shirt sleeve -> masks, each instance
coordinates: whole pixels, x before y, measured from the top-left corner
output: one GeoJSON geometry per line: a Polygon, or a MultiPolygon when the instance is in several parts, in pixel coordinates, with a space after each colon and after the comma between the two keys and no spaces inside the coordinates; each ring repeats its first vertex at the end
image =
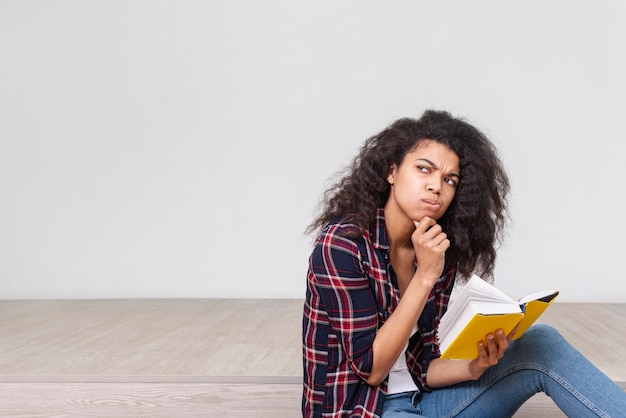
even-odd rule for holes
{"type": "Polygon", "coordinates": [[[362,266],[360,253],[357,244],[352,240],[336,234],[336,228],[330,228],[318,240],[310,259],[311,285],[315,287],[326,310],[328,317],[330,332],[335,335],[345,357],[344,359],[329,359],[329,363],[339,363],[343,360],[347,361],[354,372],[365,381],[369,377],[373,363],[372,345],[376,334],[378,321],[375,298],[370,287],[368,277],[362,266]]]}

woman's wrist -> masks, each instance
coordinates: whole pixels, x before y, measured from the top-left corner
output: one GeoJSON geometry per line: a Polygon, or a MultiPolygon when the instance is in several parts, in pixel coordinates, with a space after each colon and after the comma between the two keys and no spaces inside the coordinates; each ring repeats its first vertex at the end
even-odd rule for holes
{"type": "Polygon", "coordinates": [[[411,281],[411,284],[415,283],[418,286],[427,289],[430,294],[430,289],[432,289],[439,278],[440,274],[433,273],[429,273],[424,271],[420,271],[418,267],[411,281]]]}
{"type": "Polygon", "coordinates": [[[486,369],[479,364],[478,359],[474,359],[472,360],[468,360],[468,373],[470,377],[470,380],[476,380],[480,378],[485,371],[486,369]]]}

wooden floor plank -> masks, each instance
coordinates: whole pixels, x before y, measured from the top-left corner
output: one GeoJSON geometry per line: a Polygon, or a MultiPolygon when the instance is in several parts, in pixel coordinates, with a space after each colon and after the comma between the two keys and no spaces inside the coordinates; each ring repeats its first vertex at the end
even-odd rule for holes
{"type": "MultiPolygon", "coordinates": [[[[100,300],[94,301],[0,301],[0,351],[8,354],[0,358],[0,374],[49,374],[214,375],[301,376],[300,332],[302,300],[100,300]]],[[[585,355],[614,380],[626,382],[626,305],[574,304],[553,304],[539,321],[553,325],[585,355]],[[616,318],[609,322],[603,318],[616,318]]]]}
{"type": "MultiPolygon", "coordinates": [[[[129,383],[115,384],[111,383],[69,384],[19,384],[0,383],[0,417],[57,417],[66,416],[89,417],[217,417],[296,418],[300,415],[301,386],[294,384],[195,384],[155,383],[151,384],[129,383]]],[[[532,398],[516,413],[515,418],[556,418],[565,417],[547,396],[540,394],[532,398]]]]}
{"type": "Polygon", "coordinates": [[[301,300],[236,300],[125,300],[99,301],[0,301],[0,352],[9,354],[0,359],[0,374],[44,374],[185,375],[301,375],[300,322],[302,304],[301,300]]]}
{"type": "MultiPolygon", "coordinates": [[[[173,299],[167,300],[20,301],[0,301],[0,416],[22,417],[95,416],[143,416],[300,417],[301,375],[301,359],[300,336],[302,300],[231,300],[173,299]]],[[[623,385],[626,379],[626,304],[562,304],[554,303],[539,321],[554,326],[576,347],[611,378],[623,385]]],[[[543,417],[554,418],[564,416],[546,395],[537,395],[523,406],[515,418],[543,417]]]]}

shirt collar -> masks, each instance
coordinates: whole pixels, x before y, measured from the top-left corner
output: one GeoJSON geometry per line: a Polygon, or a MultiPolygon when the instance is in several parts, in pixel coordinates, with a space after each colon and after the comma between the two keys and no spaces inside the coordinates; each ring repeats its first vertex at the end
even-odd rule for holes
{"type": "Polygon", "coordinates": [[[377,211],[376,217],[374,219],[370,228],[371,240],[372,243],[375,248],[386,250],[389,250],[390,247],[386,231],[386,227],[384,215],[384,210],[381,206],[377,211]]]}

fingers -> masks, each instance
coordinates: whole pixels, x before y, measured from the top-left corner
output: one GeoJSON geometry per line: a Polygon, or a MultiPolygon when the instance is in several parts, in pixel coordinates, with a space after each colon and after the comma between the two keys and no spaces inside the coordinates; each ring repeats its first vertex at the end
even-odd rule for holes
{"type": "Polygon", "coordinates": [[[419,264],[418,270],[423,278],[427,279],[429,283],[439,278],[443,270],[445,262],[445,253],[450,246],[450,242],[440,226],[433,218],[424,217],[418,222],[414,222],[416,227],[411,236],[412,245],[419,264]]]}
{"type": "Polygon", "coordinates": [[[415,226],[418,233],[422,234],[425,232],[434,225],[436,225],[436,221],[432,218],[425,216],[419,221],[413,221],[415,226]]]}
{"type": "Polygon", "coordinates": [[[446,234],[443,231],[441,226],[433,219],[425,216],[420,222],[414,221],[416,228],[413,235],[417,238],[417,242],[421,245],[440,246],[446,247],[444,249],[449,248],[450,244],[446,234]]]}
{"type": "Polygon", "coordinates": [[[447,238],[446,234],[442,232],[432,239],[433,244],[437,246],[441,249],[445,251],[446,250],[451,246],[450,242],[447,238]]]}
{"type": "Polygon", "coordinates": [[[485,347],[485,343],[481,340],[478,344],[478,351],[479,355],[478,357],[481,362],[487,362],[488,364],[489,355],[485,347]]]}
{"type": "Polygon", "coordinates": [[[447,236],[444,232],[440,232],[433,237],[428,239],[428,241],[423,244],[433,249],[438,250],[441,252],[445,252],[450,246],[450,242],[447,238],[447,236]]]}
{"type": "Polygon", "coordinates": [[[498,345],[499,358],[503,358],[502,357],[509,346],[509,342],[510,340],[508,338],[501,329],[496,332],[497,345],[498,345]]]}
{"type": "Polygon", "coordinates": [[[482,341],[478,342],[478,347],[479,359],[486,364],[493,365],[497,364],[498,360],[502,358],[509,345],[509,341],[501,329],[496,331],[495,335],[490,333],[486,337],[486,342],[482,341]]]}
{"type": "Polygon", "coordinates": [[[497,360],[501,359],[504,355],[504,353],[508,347],[509,343],[506,338],[502,330],[498,330],[495,335],[490,334],[488,337],[488,345],[490,353],[497,360]]]}
{"type": "Polygon", "coordinates": [[[512,331],[508,334],[506,338],[509,343],[512,341],[515,336],[517,332],[518,326],[515,326],[512,331]]]}
{"type": "Polygon", "coordinates": [[[495,338],[493,334],[489,334],[486,338],[486,349],[488,356],[488,361],[490,365],[495,365],[499,359],[499,352],[497,344],[495,338]]]}
{"type": "Polygon", "coordinates": [[[503,330],[499,329],[493,334],[487,334],[485,341],[481,341],[477,343],[478,351],[478,357],[471,361],[470,368],[471,368],[470,373],[478,378],[486,370],[497,363],[503,357],[506,350],[508,349],[510,340],[504,334],[503,330]]]}

